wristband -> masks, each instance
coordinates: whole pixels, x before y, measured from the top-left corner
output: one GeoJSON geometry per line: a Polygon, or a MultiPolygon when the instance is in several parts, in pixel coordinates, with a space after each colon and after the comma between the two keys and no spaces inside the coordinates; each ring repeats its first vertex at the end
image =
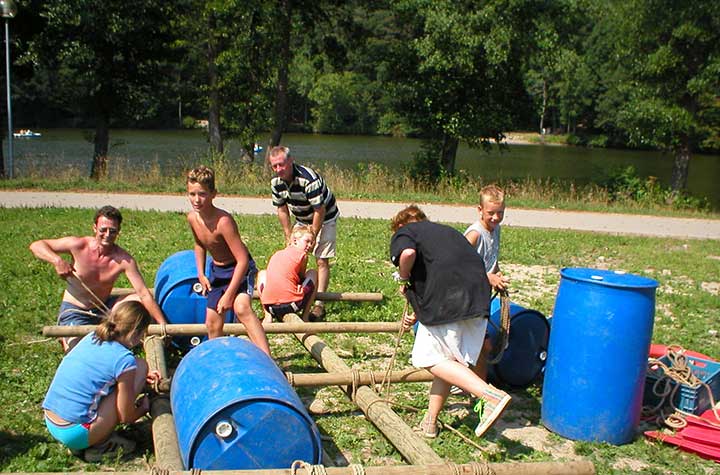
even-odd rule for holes
{"type": "Polygon", "coordinates": [[[404,286],[410,286],[411,284],[410,279],[408,278],[404,278],[400,276],[399,271],[395,271],[392,275],[393,279],[400,284],[404,286]]]}

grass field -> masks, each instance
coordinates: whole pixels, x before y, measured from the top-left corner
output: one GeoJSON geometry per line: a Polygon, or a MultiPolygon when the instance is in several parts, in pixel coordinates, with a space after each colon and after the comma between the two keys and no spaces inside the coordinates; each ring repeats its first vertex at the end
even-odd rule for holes
{"type": "MultiPolygon", "coordinates": [[[[54,324],[63,286],[49,265],[34,259],[26,247],[37,238],[91,233],[92,211],[59,209],[0,209],[0,240],[5,248],[0,256],[0,395],[4,407],[0,413],[0,471],[79,471],[143,469],[154,462],[148,422],[126,430],[128,434],[138,440],[140,448],[130,460],[110,460],[101,465],[87,464],[72,455],[50,437],[43,424],[40,405],[61,356],[58,343],[41,338],[42,325],[54,324]]],[[[719,317],[720,242],[711,240],[677,240],[614,236],[574,232],[507,228],[503,235],[501,264],[513,280],[514,302],[551,315],[561,267],[578,266],[622,270],[656,279],[659,283],[653,342],[674,343],[720,358],[719,317]]],[[[514,400],[500,424],[480,440],[471,435],[476,422],[466,398],[452,397],[441,419],[479,442],[481,451],[446,430],[431,445],[443,457],[458,463],[472,460],[507,461],[559,460],[586,457],[594,462],[599,474],[708,474],[717,469],[717,465],[640,437],[625,446],[571,442],[544,431],[540,425],[541,386],[511,392],[514,400]],[[533,432],[542,434],[541,444],[527,435],[533,432]]],[[[389,228],[386,222],[345,218],[339,225],[338,256],[333,263],[331,291],[382,292],[386,298],[382,304],[329,303],[329,321],[396,321],[404,305],[389,274],[394,270],[388,259],[389,228]]],[[[324,446],[338,463],[393,464],[404,463],[398,453],[337,388],[298,390],[328,441],[324,446]]],[[[157,269],[166,257],[193,244],[182,214],[126,211],[119,243],[135,256],[150,287],[157,269]]],[[[323,337],[355,369],[384,369],[394,347],[394,335],[357,336],[329,335],[323,337]]],[[[236,216],[240,232],[259,266],[264,267],[270,255],[283,244],[276,218],[236,216]]],[[[318,366],[290,336],[270,336],[271,349],[281,369],[302,372],[319,371],[318,366]]],[[[424,410],[427,402],[427,384],[393,385],[393,395],[398,402],[424,410]]],[[[406,367],[413,338],[405,336],[395,368],[406,367]]],[[[411,426],[418,422],[420,413],[398,410],[411,426]]],[[[129,286],[123,280],[117,286],[129,286]]]]}

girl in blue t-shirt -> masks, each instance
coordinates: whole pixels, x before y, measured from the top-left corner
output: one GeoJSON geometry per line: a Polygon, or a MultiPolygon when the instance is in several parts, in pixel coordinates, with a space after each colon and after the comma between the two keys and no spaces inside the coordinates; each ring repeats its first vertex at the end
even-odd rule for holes
{"type": "Polygon", "coordinates": [[[122,449],[125,454],[134,450],[134,443],[112,432],[118,423],[133,423],[149,411],[149,400],[146,395],[138,399],[147,382],[151,383],[160,378],[158,371],[149,372],[146,361],[133,355],[131,349],[141,342],[152,319],[143,305],[136,301],[128,301],[115,306],[108,318],[98,325],[95,331],[85,336],[61,361],[43,403],[46,426],[53,437],[75,451],[85,450],[85,459],[90,462],[100,461],[103,455],[122,449]]]}

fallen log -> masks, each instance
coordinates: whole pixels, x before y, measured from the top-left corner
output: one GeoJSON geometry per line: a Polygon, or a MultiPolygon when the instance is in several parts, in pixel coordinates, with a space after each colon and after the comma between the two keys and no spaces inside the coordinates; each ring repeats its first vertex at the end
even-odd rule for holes
{"type": "MultiPolygon", "coordinates": [[[[271,323],[264,326],[266,334],[275,334],[305,333],[309,334],[320,333],[397,333],[400,328],[400,322],[305,322],[301,320],[297,322],[281,323],[271,323]]],[[[204,324],[168,324],[164,325],[152,324],[148,328],[147,335],[160,335],[180,336],[207,335],[207,329],[204,324]]],[[[95,330],[95,325],[60,326],[59,325],[43,326],[42,334],[47,337],[59,337],[82,336],[95,330]]],[[[247,335],[244,325],[238,323],[224,324],[223,331],[225,335],[247,335]]]]}
{"type": "MultiPolygon", "coordinates": [[[[324,467],[325,472],[329,475],[354,475],[361,473],[368,475],[478,475],[486,474],[505,475],[595,475],[596,471],[592,463],[588,461],[572,461],[570,462],[539,462],[517,463],[481,463],[475,462],[460,464],[451,463],[447,464],[406,465],[362,467],[352,465],[345,467],[324,467]]],[[[289,468],[285,469],[237,470],[202,470],[202,474],[213,475],[302,475],[313,473],[323,473],[319,471],[314,472],[301,468],[295,470],[289,468]]],[[[173,475],[194,475],[200,471],[174,471],[164,472],[155,470],[149,471],[117,472],[84,472],[84,475],[150,475],[154,474],[173,475]]],[[[57,472],[36,472],[32,473],[24,472],[7,474],[9,475],[57,475],[57,472]]]]}
{"type": "MultiPolygon", "coordinates": [[[[151,397],[150,414],[152,418],[152,433],[155,456],[157,466],[165,470],[180,471],[184,469],[177,439],[175,424],[171,409],[171,405],[168,396],[151,397]]],[[[168,381],[168,374],[162,338],[152,336],[145,339],[144,347],[148,364],[150,370],[157,370],[161,376],[161,381],[168,381]]]]}
{"type": "MultiPolygon", "coordinates": [[[[383,299],[383,294],[378,292],[318,292],[316,296],[316,300],[329,301],[346,301],[369,302],[381,302],[383,299]]],[[[117,296],[123,296],[135,293],[134,289],[130,288],[113,288],[110,295],[117,296]]],[[[154,288],[149,288],[150,292],[154,295],[154,288]]],[[[259,299],[256,293],[253,297],[255,299],[259,299]]]]}
{"type": "MultiPolygon", "coordinates": [[[[341,386],[367,417],[385,436],[397,449],[404,458],[411,463],[424,465],[442,463],[442,458],[438,456],[422,437],[414,432],[393,410],[391,406],[374,391],[365,385],[354,388],[347,386],[341,386]]],[[[299,340],[328,373],[339,372],[351,372],[352,370],[324,341],[316,336],[299,333],[295,335],[299,340]]],[[[289,314],[284,317],[285,322],[297,322],[301,320],[296,314],[289,314]]]]}

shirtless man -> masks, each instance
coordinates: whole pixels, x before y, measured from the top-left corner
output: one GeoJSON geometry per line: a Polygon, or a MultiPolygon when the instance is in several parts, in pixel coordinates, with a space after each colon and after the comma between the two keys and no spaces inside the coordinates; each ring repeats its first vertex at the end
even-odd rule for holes
{"type": "MultiPolygon", "coordinates": [[[[53,265],[58,275],[67,281],[67,285],[59,312],[58,325],[89,325],[98,324],[112,306],[123,300],[139,300],[157,322],[161,324],[167,323],[164,314],[149,291],[141,275],[136,262],[130,254],[115,243],[120,231],[122,216],[119,210],[111,206],[104,206],[96,212],[93,228],[94,236],[80,237],[71,236],[55,239],[43,239],[33,242],[30,246],[30,250],[36,257],[53,265]],[[119,276],[124,273],[136,293],[120,297],[110,296],[113,286],[119,276]],[[68,254],[72,257],[69,263],[60,254],[68,254]]],[[[78,336],[59,339],[65,352],[69,351],[79,340],[78,336]]]]}

